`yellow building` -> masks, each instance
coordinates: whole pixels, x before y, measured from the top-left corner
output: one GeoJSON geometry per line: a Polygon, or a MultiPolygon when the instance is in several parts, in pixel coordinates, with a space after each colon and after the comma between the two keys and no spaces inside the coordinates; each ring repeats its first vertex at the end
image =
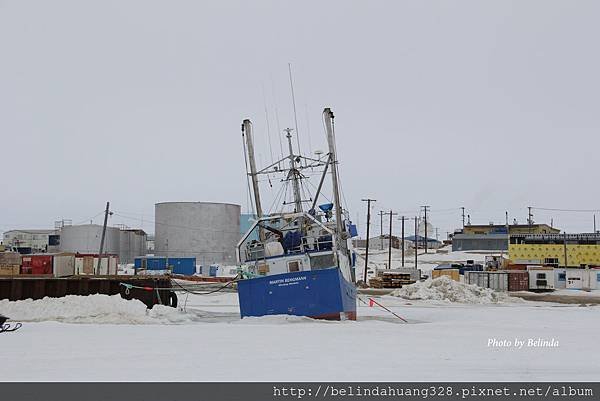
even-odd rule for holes
{"type": "Polygon", "coordinates": [[[519,235],[511,235],[509,243],[509,258],[512,263],[541,264],[551,264],[563,267],[581,267],[582,265],[595,266],[600,266],[600,234],[560,234],[538,235],[521,234],[519,235]]]}
{"type": "Polygon", "coordinates": [[[507,230],[509,235],[526,234],[557,234],[561,231],[546,224],[534,224],[530,225],[526,224],[514,224],[508,226],[508,231],[506,225],[489,224],[487,225],[467,225],[462,229],[462,234],[478,235],[501,234],[507,234],[507,230]]]}

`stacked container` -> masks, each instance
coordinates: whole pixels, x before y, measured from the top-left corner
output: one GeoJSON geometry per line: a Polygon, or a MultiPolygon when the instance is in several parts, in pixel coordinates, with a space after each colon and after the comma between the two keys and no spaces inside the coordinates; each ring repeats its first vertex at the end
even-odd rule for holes
{"type": "Polygon", "coordinates": [[[9,276],[16,275],[20,274],[21,263],[22,263],[20,254],[15,252],[0,252],[0,276],[9,276]]]}
{"type": "Polygon", "coordinates": [[[62,253],[64,254],[57,254],[53,255],[53,268],[52,272],[54,277],[64,277],[71,276],[75,274],[75,254],[62,253]]]}
{"type": "Polygon", "coordinates": [[[554,269],[549,267],[537,266],[528,266],[527,270],[529,275],[529,286],[531,290],[555,290],[555,276],[554,269]]]}
{"type": "Polygon", "coordinates": [[[21,274],[42,275],[53,275],[53,256],[48,254],[30,254],[22,257],[22,261],[21,274]]]}
{"type": "Polygon", "coordinates": [[[147,257],[141,257],[135,258],[134,262],[134,266],[136,269],[155,270],[167,270],[167,257],[145,256],[147,257]]]}
{"type": "Polygon", "coordinates": [[[473,284],[483,288],[488,288],[492,289],[496,291],[507,291],[509,283],[508,274],[507,272],[488,272],[473,271],[469,272],[465,272],[465,282],[468,284],[473,284]]]}
{"type": "Polygon", "coordinates": [[[508,271],[508,291],[529,291],[529,274],[525,271],[517,270],[512,271],[508,271]]]}
{"type": "Polygon", "coordinates": [[[172,271],[173,274],[186,275],[190,276],[196,274],[196,258],[194,257],[173,258],[169,257],[167,261],[168,268],[172,271]]]}
{"type": "Polygon", "coordinates": [[[593,268],[588,270],[588,274],[589,286],[590,289],[600,289],[600,269],[597,268],[593,268]]]}
{"type": "MultiPolygon", "coordinates": [[[[75,274],[80,275],[94,275],[98,267],[98,254],[75,254],[75,274]]],[[[117,273],[119,259],[117,255],[103,255],[101,259],[99,271],[98,270],[97,275],[116,275],[117,273]]]]}
{"type": "Polygon", "coordinates": [[[566,289],[584,289],[584,275],[587,282],[589,280],[589,275],[587,270],[581,269],[566,269],[566,289]]]}
{"type": "Polygon", "coordinates": [[[434,269],[432,272],[432,278],[434,279],[438,278],[442,276],[447,276],[451,278],[452,280],[456,281],[460,281],[460,278],[459,269],[434,269]]]}

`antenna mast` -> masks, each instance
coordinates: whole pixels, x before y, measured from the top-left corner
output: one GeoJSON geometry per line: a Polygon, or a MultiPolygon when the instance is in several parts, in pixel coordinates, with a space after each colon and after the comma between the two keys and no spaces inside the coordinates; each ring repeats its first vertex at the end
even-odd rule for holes
{"type": "Polygon", "coordinates": [[[332,178],[332,182],[334,197],[336,221],[337,235],[338,241],[341,249],[346,249],[345,237],[344,233],[343,224],[342,209],[340,199],[340,195],[338,178],[337,167],[338,162],[337,158],[333,128],[333,123],[334,115],[330,108],[325,108],[323,112],[327,134],[328,143],[330,156],[329,161],[332,166],[331,170],[332,178]]]}
{"type": "Polygon", "coordinates": [[[300,185],[299,181],[300,177],[300,173],[296,167],[296,157],[293,152],[292,141],[291,139],[292,137],[291,133],[292,129],[286,128],[285,130],[288,141],[289,148],[290,170],[288,175],[288,179],[291,179],[293,184],[295,211],[297,213],[302,213],[302,200],[300,190],[300,185]]]}
{"type": "MultiPolygon", "coordinates": [[[[257,218],[261,218],[263,217],[258,180],[255,157],[254,150],[254,146],[252,132],[252,124],[249,119],[245,119],[242,124],[242,134],[245,135],[249,161],[250,167],[250,172],[249,174],[251,177],[253,188],[257,218]]],[[[259,232],[260,239],[264,241],[264,233],[262,229],[259,232]]]]}
{"type": "Polygon", "coordinates": [[[299,151],[299,154],[303,154],[300,146],[299,135],[297,116],[294,90],[292,74],[291,67],[291,63],[288,63],[289,76],[290,80],[291,93],[293,106],[295,125],[296,132],[297,138],[297,143],[299,151]]]}

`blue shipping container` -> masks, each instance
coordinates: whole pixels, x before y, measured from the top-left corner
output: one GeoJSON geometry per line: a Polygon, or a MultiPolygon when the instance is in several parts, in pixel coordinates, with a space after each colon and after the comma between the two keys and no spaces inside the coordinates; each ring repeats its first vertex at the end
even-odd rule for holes
{"type": "Polygon", "coordinates": [[[190,257],[174,258],[170,257],[167,262],[169,269],[171,269],[173,274],[186,275],[190,276],[196,273],[196,257],[190,257]]]}
{"type": "Polygon", "coordinates": [[[164,257],[138,257],[140,258],[135,258],[134,262],[134,266],[136,269],[157,270],[167,270],[167,259],[164,257]]]}

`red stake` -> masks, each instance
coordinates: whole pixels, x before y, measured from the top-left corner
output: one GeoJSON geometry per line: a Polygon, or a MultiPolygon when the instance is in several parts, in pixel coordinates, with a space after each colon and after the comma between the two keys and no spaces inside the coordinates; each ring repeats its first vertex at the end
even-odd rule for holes
{"type": "Polygon", "coordinates": [[[403,318],[387,308],[371,298],[369,298],[370,304],[374,304],[373,303],[379,306],[385,310],[391,313],[395,316],[403,321],[403,322],[408,323],[408,321],[403,318]]]}

